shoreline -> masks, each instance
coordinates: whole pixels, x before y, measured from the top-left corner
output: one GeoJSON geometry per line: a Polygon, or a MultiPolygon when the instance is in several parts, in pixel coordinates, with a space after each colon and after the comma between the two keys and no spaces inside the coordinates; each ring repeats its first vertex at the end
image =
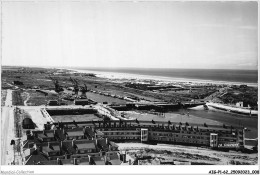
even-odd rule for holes
{"type": "Polygon", "coordinates": [[[97,71],[89,70],[75,69],[71,69],[65,68],[65,70],[68,70],[80,73],[94,73],[97,77],[101,78],[116,79],[129,79],[150,80],[154,80],[163,82],[168,83],[172,83],[176,82],[181,83],[179,82],[186,83],[208,84],[215,84],[219,85],[223,84],[228,85],[244,85],[246,84],[247,86],[256,87],[258,86],[258,83],[254,83],[238,82],[221,81],[213,80],[196,79],[182,78],[169,77],[161,76],[156,76],[137,74],[124,73],[114,72],[97,71]]]}

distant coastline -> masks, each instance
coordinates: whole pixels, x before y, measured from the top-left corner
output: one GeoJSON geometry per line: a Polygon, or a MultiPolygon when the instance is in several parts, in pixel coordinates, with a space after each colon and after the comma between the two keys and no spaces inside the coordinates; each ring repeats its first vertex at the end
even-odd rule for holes
{"type": "Polygon", "coordinates": [[[64,68],[66,69],[84,73],[92,73],[96,74],[96,76],[105,78],[116,79],[148,79],[170,82],[192,82],[201,83],[224,84],[233,84],[235,85],[246,84],[249,86],[258,86],[257,80],[258,76],[257,74],[257,70],[218,70],[196,69],[155,69],[125,68],[115,69],[103,68],[105,69],[97,68],[64,68]]]}

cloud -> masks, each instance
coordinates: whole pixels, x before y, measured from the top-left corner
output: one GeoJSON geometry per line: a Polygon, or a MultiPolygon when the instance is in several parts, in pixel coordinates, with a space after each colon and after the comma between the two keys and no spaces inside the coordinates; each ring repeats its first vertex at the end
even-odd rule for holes
{"type": "Polygon", "coordinates": [[[196,27],[200,27],[211,28],[218,28],[229,27],[241,29],[250,30],[257,30],[258,28],[257,26],[247,25],[241,26],[226,24],[198,24],[200,25],[196,25],[196,27]]]}
{"type": "Polygon", "coordinates": [[[248,63],[240,63],[236,65],[241,67],[245,66],[258,66],[256,64],[251,62],[246,62],[248,63]]]}
{"type": "Polygon", "coordinates": [[[242,29],[251,30],[257,30],[257,27],[255,26],[241,26],[238,28],[242,29]]]}
{"type": "Polygon", "coordinates": [[[216,28],[223,27],[227,27],[227,25],[221,24],[199,24],[201,25],[196,25],[196,27],[203,27],[216,28]]]}

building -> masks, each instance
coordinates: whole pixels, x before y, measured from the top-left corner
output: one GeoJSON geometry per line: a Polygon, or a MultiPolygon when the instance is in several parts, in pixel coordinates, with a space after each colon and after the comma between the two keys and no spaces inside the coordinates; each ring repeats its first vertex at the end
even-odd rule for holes
{"type": "Polygon", "coordinates": [[[248,86],[243,84],[238,87],[242,88],[247,88],[248,86]]]}
{"type": "Polygon", "coordinates": [[[24,85],[23,82],[19,81],[13,81],[13,84],[16,85],[24,85]]]}
{"type": "Polygon", "coordinates": [[[142,128],[141,131],[141,142],[147,142],[148,140],[148,136],[149,138],[148,133],[148,129],[146,128],[142,128]]]}
{"type": "Polygon", "coordinates": [[[59,106],[59,104],[57,100],[49,100],[48,103],[49,106],[59,106]]]}
{"type": "MultiPolygon", "coordinates": [[[[137,141],[142,142],[142,141],[159,143],[178,144],[182,145],[205,146],[214,148],[227,149],[244,149],[244,143],[245,133],[243,127],[226,126],[202,124],[180,123],[166,122],[156,121],[148,121],[129,120],[125,121],[104,121],[80,122],[81,126],[86,126],[91,127],[95,126],[96,130],[98,130],[104,134],[104,136],[115,142],[120,141],[137,141]]],[[[72,122],[64,122],[62,127],[69,128],[75,126],[72,122]]],[[[58,125],[55,122],[54,125],[58,125]]]]}
{"type": "Polygon", "coordinates": [[[242,108],[246,108],[250,109],[251,108],[249,104],[247,103],[245,103],[241,101],[236,103],[236,107],[242,108]]]}
{"type": "Polygon", "coordinates": [[[90,104],[88,99],[75,99],[74,102],[75,105],[80,105],[84,106],[85,105],[89,105],[90,104]]]}
{"type": "Polygon", "coordinates": [[[243,102],[237,102],[236,105],[238,107],[244,107],[243,102]]]}
{"type": "MultiPolygon", "coordinates": [[[[97,137],[96,132],[93,128],[86,127],[79,128],[68,129],[68,128],[49,130],[27,132],[27,140],[23,142],[23,150],[25,157],[25,165],[120,165],[121,161],[119,160],[118,151],[118,146],[107,138],[100,137],[97,137]]],[[[101,133],[98,130],[97,133],[101,133]]]]}
{"type": "Polygon", "coordinates": [[[27,132],[27,140],[23,144],[23,150],[25,157],[25,164],[28,165],[117,165],[121,163],[122,156],[118,151],[117,141],[136,142],[177,144],[184,145],[203,146],[210,147],[214,149],[244,149],[244,128],[242,127],[227,126],[202,124],[180,123],[156,121],[140,121],[136,120],[118,121],[105,121],[90,121],[53,123],[55,129],[27,132]]]}
{"type": "Polygon", "coordinates": [[[23,129],[35,129],[35,125],[31,118],[24,118],[22,123],[23,129]]]}

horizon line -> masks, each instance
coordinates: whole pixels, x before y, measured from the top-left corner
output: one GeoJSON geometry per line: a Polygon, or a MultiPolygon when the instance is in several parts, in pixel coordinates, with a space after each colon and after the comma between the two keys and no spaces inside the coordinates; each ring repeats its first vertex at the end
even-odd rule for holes
{"type": "Polygon", "coordinates": [[[92,66],[88,67],[76,66],[50,66],[32,65],[2,65],[1,63],[1,67],[23,67],[46,68],[67,69],[65,68],[76,68],[80,69],[82,68],[87,69],[85,68],[98,69],[191,69],[198,70],[202,69],[209,70],[247,70],[258,71],[258,69],[250,69],[232,68],[190,68],[170,67],[172,68],[168,67],[124,67],[126,66],[118,67],[102,67],[92,66]]]}

